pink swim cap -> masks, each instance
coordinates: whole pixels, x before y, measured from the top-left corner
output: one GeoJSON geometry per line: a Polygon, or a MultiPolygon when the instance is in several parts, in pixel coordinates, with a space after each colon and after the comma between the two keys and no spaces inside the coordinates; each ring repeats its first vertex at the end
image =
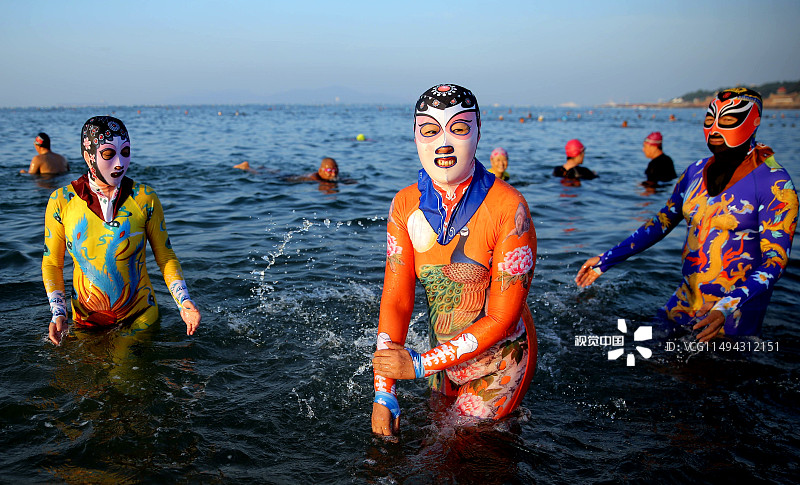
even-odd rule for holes
{"type": "Polygon", "coordinates": [[[508,156],[506,150],[500,147],[496,147],[491,153],[490,158],[494,158],[497,156],[502,156],[506,158],[508,158],[508,156]]]}
{"type": "Polygon", "coordinates": [[[566,155],[567,157],[572,158],[577,156],[584,152],[585,148],[583,144],[577,139],[573,139],[568,141],[565,147],[566,155]]]}
{"type": "Polygon", "coordinates": [[[663,138],[660,132],[653,132],[648,135],[644,141],[644,143],[656,145],[662,145],[663,139],[663,138]]]}

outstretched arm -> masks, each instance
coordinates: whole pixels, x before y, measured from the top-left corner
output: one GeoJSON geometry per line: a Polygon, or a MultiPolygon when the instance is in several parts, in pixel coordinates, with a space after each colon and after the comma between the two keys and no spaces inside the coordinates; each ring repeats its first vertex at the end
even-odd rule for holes
{"type": "Polygon", "coordinates": [[[641,226],[618,245],[596,257],[589,258],[581,267],[575,279],[577,285],[583,287],[589,286],[608,269],[647,249],[663,239],[679,224],[682,218],[682,208],[684,196],[686,189],[686,171],[676,183],[672,194],[664,207],[660,210],[648,221],[641,226]]]}

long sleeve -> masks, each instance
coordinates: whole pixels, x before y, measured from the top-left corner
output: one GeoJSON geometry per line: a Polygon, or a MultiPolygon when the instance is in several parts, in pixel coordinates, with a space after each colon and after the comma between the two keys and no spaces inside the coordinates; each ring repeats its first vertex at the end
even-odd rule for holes
{"type": "MultiPolygon", "coordinates": [[[[727,317],[749,300],[773,288],[787,266],[798,215],[798,199],[793,183],[784,170],[770,172],[774,177],[757,190],[759,195],[757,200],[761,257],[761,263],[748,277],[729,290],[725,296],[716,303],[713,309],[721,311],[727,317]]],[[[751,237],[743,233],[740,238],[751,237]]]]}
{"type": "Polygon", "coordinates": [[[44,250],[42,262],[42,273],[44,285],[48,298],[53,321],[60,316],[67,316],[64,278],[63,273],[65,249],[65,232],[61,217],[67,199],[61,194],[68,189],[64,187],[53,192],[49,198],[45,214],[45,227],[44,250]]]}
{"type": "Polygon", "coordinates": [[[146,225],[147,237],[157,263],[161,271],[167,286],[177,306],[181,309],[184,301],[191,301],[187,286],[184,279],[179,261],[172,248],[166,226],[163,208],[157,195],[150,186],[143,185],[142,189],[148,197],[144,209],[147,213],[147,221],[146,225]]]}
{"type": "Polygon", "coordinates": [[[685,194],[687,189],[686,185],[688,178],[685,171],[676,184],[672,194],[664,207],[660,210],[648,221],[641,226],[618,245],[600,255],[600,261],[597,266],[603,272],[610,268],[647,249],[663,239],[682,221],[682,208],[685,194]]]}
{"type": "MultiPolygon", "coordinates": [[[[397,197],[391,206],[389,220],[387,224],[387,255],[383,291],[381,300],[378,330],[378,349],[386,348],[383,343],[386,339],[399,344],[405,344],[407,334],[414,305],[415,275],[414,252],[407,228],[395,205],[397,197]]],[[[395,380],[383,377],[376,372],[374,376],[374,388],[376,392],[376,396],[380,393],[387,393],[393,397],[395,393],[395,380]]]]}

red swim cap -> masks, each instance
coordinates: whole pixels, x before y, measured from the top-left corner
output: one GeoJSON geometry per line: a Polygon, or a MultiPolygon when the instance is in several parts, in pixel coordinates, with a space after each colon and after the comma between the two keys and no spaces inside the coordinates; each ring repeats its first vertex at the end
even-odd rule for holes
{"type": "Polygon", "coordinates": [[[644,141],[644,143],[658,145],[662,145],[663,139],[663,138],[660,132],[653,132],[648,135],[644,141]]]}
{"type": "Polygon", "coordinates": [[[567,157],[572,158],[577,156],[584,152],[585,148],[583,144],[577,139],[573,139],[568,141],[565,147],[566,155],[567,157]]]}

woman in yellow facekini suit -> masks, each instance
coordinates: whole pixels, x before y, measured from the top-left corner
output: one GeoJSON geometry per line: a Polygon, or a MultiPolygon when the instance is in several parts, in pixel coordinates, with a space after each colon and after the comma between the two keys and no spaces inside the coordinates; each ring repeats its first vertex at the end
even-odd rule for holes
{"type": "Polygon", "coordinates": [[[187,326],[187,334],[192,336],[200,323],[201,315],[189,295],[178,260],[171,247],[161,204],[154,190],[125,176],[130,160],[130,138],[122,121],[112,117],[101,116],[88,119],[82,130],[82,152],[89,169],[88,173],[68,185],[53,192],[48,202],[45,220],[45,243],[42,272],[52,314],[49,332],[50,339],[58,345],[67,328],[67,312],[63,271],[65,250],[69,252],[74,262],[72,304],[73,323],[80,327],[105,327],[118,326],[145,328],[157,320],[158,314],[155,295],[146,270],[145,242],[149,243],[169,289],[187,326]]]}

